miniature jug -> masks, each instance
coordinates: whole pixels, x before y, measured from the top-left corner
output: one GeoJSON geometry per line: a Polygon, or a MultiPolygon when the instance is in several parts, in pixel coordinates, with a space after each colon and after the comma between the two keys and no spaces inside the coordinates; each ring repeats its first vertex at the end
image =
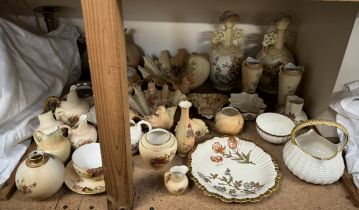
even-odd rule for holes
{"type": "Polygon", "coordinates": [[[150,123],[146,121],[142,120],[137,123],[137,124],[132,120],[130,120],[130,128],[131,144],[131,148],[132,154],[134,154],[138,152],[138,144],[140,139],[144,133],[142,127],[142,125],[146,125],[148,127],[148,131],[152,130],[152,127],[150,123]]]}
{"type": "Polygon", "coordinates": [[[305,181],[316,184],[330,184],[338,180],[342,176],[345,167],[342,152],[348,141],[348,132],[345,127],[335,122],[327,120],[308,120],[297,125],[294,128],[291,135],[291,141],[287,142],[283,150],[283,158],[286,166],[296,176],[305,181]],[[332,126],[341,130],[344,134],[344,140],[338,144],[334,144],[327,140],[312,129],[311,129],[305,133],[298,136],[299,131],[307,127],[316,126],[321,125],[332,126]]]}
{"type": "Polygon", "coordinates": [[[308,120],[308,118],[306,114],[302,109],[304,104],[304,99],[299,97],[295,95],[288,95],[287,98],[285,106],[282,112],[280,112],[286,115],[292,119],[297,123],[299,122],[308,120]]]}
{"type": "Polygon", "coordinates": [[[36,130],[37,131],[42,131],[42,132],[47,134],[52,131],[56,128],[65,124],[61,121],[59,121],[55,120],[55,119],[52,112],[50,111],[47,112],[43,114],[39,115],[38,114],[39,126],[36,130]]]}
{"type": "Polygon", "coordinates": [[[64,126],[60,126],[51,132],[47,134],[43,132],[39,131],[35,131],[34,135],[33,136],[35,141],[38,146],[38,150],[39,148],[47,153],[55,155],[57,157],[65,163],[69,156],[70,155],[71,147],[70,143],[67,137],[65,137],[64,133],[66,132],[70,132],[71,128],[66,125],[62,125],[64,126]]]}
{"type": "Polygon", "coordinates": [[[218,132],[222,134],[233,135],[239,134],[242,129],[244,124],[244,120],[243,116],[236,108],[230,107],[225,107],[220,111],[216,114],[215,121],[215,127],[218,132]]]}
{"type": "Polygon", "coordinates": [[[186,190],[188,186],[188,179],[186,175],[186,174],[188,171],[189,170],[187,166],[183,165],[179,166],[175,166],[171,167],[169,171],[165,172],[164,177],[164,179],[165,185],[168,191],[172,194],[178,195],[183,194],[186,190]]]}
{"type": "Polygon", "coordinates": [[[81,115],[77,126],[75,126],[71,133],[70,132],[69,138],[71,145],[72,148],[75,149],[85,144],[94,143],[97,141],[97,131],[95,127],[91,125],[88,124],[87,119],[87,115],[81,115]]]}

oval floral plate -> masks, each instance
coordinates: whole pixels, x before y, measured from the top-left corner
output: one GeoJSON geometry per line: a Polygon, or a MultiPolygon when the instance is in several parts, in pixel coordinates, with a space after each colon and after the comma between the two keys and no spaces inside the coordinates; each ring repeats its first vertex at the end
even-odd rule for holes
{"type": "Polygon", "coordinates": [[[279,187],[280,174],[278,166],[272,159],[270,155],[265,152],[258,146],[251,142],[242,140],[235,137],[216,137],[198,145],[189,158],[189,165],[191,169],[192,179],[208,196],[213,196],[227,202],[254,202],[268,196],[279,187]]]}

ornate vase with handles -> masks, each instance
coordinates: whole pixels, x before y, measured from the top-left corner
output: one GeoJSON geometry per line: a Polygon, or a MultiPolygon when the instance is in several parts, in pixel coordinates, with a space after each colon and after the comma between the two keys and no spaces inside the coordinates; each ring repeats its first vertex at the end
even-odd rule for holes
{"type": "Polygon", "coordinates": [[[188,101],[180,101],[179,105],[181,109],[181,116],[179,121],[175,129],[175,132],[178,145],[177,150],[177,154],[182,157],[186,157],[191,150],[193,149],[195,141],[195,137],[189,116],[189,110],[192,104],[188,101]]]}
{"type": "Polygon", "coordinates": [[[263,65],[259,63],[259,60],[254,59],[250,57],[249,57],[243,62],[242,67],[242,92],[246,92],[252,94],[254,94],[256,90],[258,83],[263,71],[263,65]]]}
{"type": "Polygon", "coordinates": [[[38,115],[39,125],[36,131],[40,131],[47,134],[52,131],[56,128],[65,124],[61,121],[56,121],[51,110],[47,112],[40,115],[38,115]]]}
{"type": "Polygon", "coordinates": [[[15,178],[15,182],[18,189],[27,197],[38,200],[42,200],[51,196],[57,192],[61,188],[64,181],[65,175],[65,169],[63,164],[60,160],[49,154],[48,154],[41,150],[33,150],[28,156],[20,165],[16,172],[15,178]]]}
{"type": "Polygon", "coordinates": [[[304,67],[302,66],[295,66],[294,64],[290,63],[285,65],[280,66],[279,78],[278,97],[277,105],[280,107],[280,106],[284,106],[288,95],[294,95],[301,80],[303,71],[304,71],[304,67]]]}
{"type": "Polygon", "coordinates": [[[33,136],[36,143],[38,147],[38,149],[40,149],[47,153],[55,155],[57,157],[64,162],[67,160],[70,154],[71,150],[71,146],[69,141],[65,134],[66,133],[70,132],[71,128],[67,125],[63,125],[55,129],[47,134],[43,132],[39,131],[35,131],[35,132],[33,136]]]}
{"type": "Polygon", "coordinates": [[[149,132],[151,129],[152,131],[152,127],[150,123],[146,121],[142,120],[137,123],[136,123],[132,120],[130,120],[130,128],[131,144],[131,148],[132,154],[134,154],[138,152],[138,146],[140,139],[144,133],[142,129],[142,125],[148,126],[147,127],[149,132]]]}
{"type": "Polygon", "coordinates": [[[241,65],[244,59],[244,51],[242,48],[242,44],[243,30],[235,28],[235,26],[238,22],[239,18],[239,15],[229,11],[225,11],[219,20],[224,24],[224,28],[219,29],[213,33],[212,40],[212,46],[209,54],[209,58],[211,67],[210,75],[210,79],[216,89],[220,90],[227,91],[231,90],[239,79],[241,71],[241,65]]]}
{"type": "Polygon", "coordinates": [[[69,137],[70,142],[73,149],[76,149],[81,146],[85,144],[93,143],[97,142],[97,131],[95,127],[91,125],[89,125],[87,119],[87,115],[81,115],[79,119],[78,125],[74,127],[74,128],[70,134],[69,137]]]}
{"type": "Polygon", "coordinates": [[[278,90],[278,78],[279,66],[283,64],[291,63],[295,63],[294,57],[292,53],[289,49],[285,47],[286,37],[286,30],[290,22],[290,18],[286,16],[282,16],[277,19],[274,25],[277,31],[269,33],[264,36],[263,45],[263,49],[258,53],[257,57],[263,65],[263,72],[259,82],[259,87],[262,91],[273,94],[276,94],[278,90]]]}
{"type": "Polygon", "coordinates": [[[165,172],[164,177],[164,179],[165,185],[167,189],[171,194],[178,195],[183,194],[186,190],[188,186],[188,178],[186,175],[186,174],[188,171],[189,170],[187,166],[183,165],[179,166],[175,166],[171,167],[169,171],[165,172]]]}

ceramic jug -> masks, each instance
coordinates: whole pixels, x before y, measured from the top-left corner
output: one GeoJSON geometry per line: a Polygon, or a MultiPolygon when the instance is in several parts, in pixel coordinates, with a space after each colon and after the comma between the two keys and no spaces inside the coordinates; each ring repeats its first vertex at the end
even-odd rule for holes
{"type": "Polygon", "coordinates": [[[65,169],[63,164],[60,160],[49,154],[48,154],[41,150],[35,150],[28,155],[27,159],[22,162],[16,172],[15,178],[15,182],[18,189],[27,197],[38,200],[42,200],[51,196],[57,192],[61,188],[64,181],[65,173],[65,169]]]}
{"type": "Polygon", "coordinates": [[[285,106],[282,111],[282,113],[283,113],[292,119],[297,123],[308,120],[308,118],[306,114],[302,109],[304,104],[304,99],[299,97],[295,95],[288,95],[287,98],[285,106]]]}
{"type": "Polygon", "coordinates": [[[140,139],[144,133],[142,129],[142,125],[146,125],[148,127],[148,131],[152,130],[152,127],[150,123],[146,121],[142,120],[137,123],[137,124],[132,120],[130,120],[130,128],[131,144],[131,148],[132,154],[134,154],[138,152],[138,146],[140,139]]]}
{"type": "Polygon", "coordinates": [[[61,121],[56,121],[54,117],[52,111],[49,111],[43,114],[39,115],[38,114],[39,125],[36,131],[40,131],[47,134],[52,131],[56,128],[65,124],[61,121]]]}
{"type": "Polygon", "coordinates": [[[254,94],[256,90],[258,83],[263,71],[263,65],[259,63],[259,60],[254,59],[250,57],[249,57],[243,62],[242,67],[242,92],[246,92],[250,94],[254,94]]]}
{"type": "Polygon", "coordinates": [[[195,141],[195,138],[191,123],[189,116],[189,109],[192,105],[191,102],[187,101],[180,101],[179,105],[181,109],[181,116],[176,127],[175,132],[178,145],[177,148],[177,154],[182,157],[186,157],[191,150],[193,149],[195,141]]]}
{"type": "Polygon", "coordinates": [[[167,165],[174,157],[176,153],[177,149],[177,139],[173,134],[168,131],[163,129],[157,128],[158,129],[153,129],[147,133],[142,136],[139,143],[139,151],[142,158],[147,165],[154,169],[160,169],[167,165]]]}
{"type": "Polygon", "coordinates": [[[285,105],[286,99],[288,95],[294,95],[299,84],[301,80],[304,69],[304,67],[302,66],[297,66],[291,63],[288,64],[280,66],[279,75],[279,76],[278,99],[277,104],[279,107],[285,105]]]}
{"type": "Polygon", "coordinates": [[[210,79],[216,89],[224,91],[228,91],[231,90],[239,79],[241,71],[241,65],[244,59],[244,51],[242,48],[242,44],[243,30],[235,28],[235,26],[238,22],[239,18],[239,15],[229,11],[225,11],[219,20],[224,23],[224,29],[220,29],[214,32],[212,38],[212,45],[211,49],[209,53],[209,57],[211,68],[210,75],[210,79]]]}
{"type": "Polygon", "coordinates": [[[233,135],[239,134],[242,129],[244,124],[244,120],[243,116],[236,108],[230,107],[225,107],[220,111],[216,114],[215,121],[215,127],[218,132],[222,134],[233,135]]]}
{"type": "Polygon", "coordinates": [[[78,125],[74,127],[69,136],[70,143],[72,148],[75,149],[85,144],[93,143],[97,142],[97,131],[95,127],[91,125],[89,125],[87,119],[87,115],[81,115],[79,119],[78,125]]]}
{"type": "Polygon", "coordinates": [[[67,100],[65,101],[61,101],[60,105],[55,109],[55,116],[57,120],[61,120],[63,122],[68,125],[73,126],[78,122],[80,115],[85,114],[89,111],[89,104],[84,100],[78,97],[76,90],[76,85],[72,85],[74,86],[71,86],[69,94],[67,96],[67,100]]]}
{"type": "Polygon", "coordinates": [[[188,186],[188,179],[186,175],[186,174],[188,171],[189,170],[187,166],[183,165],[179,166],[175,166],[171,167],[169,171],[165,172],[164,177],[164,179],[165,185],[167,189],[171,194],[178,195],[183,194],[186,190],[188,186]]]}
{"type": "Polygon", "coordinates": [[[348,141],[348,133],[345,127],[335,122],[327,120],[308,120],[297,125],[294,128],[291,135],[291,141],[287,142],[283,150],[283,158],[286,166],[296,176],[305,181],[316,184],[330,184],[338,180],[342,176],[345,167],[342,152],[348,141]],[[338,144],[334,144],[327,140],[312,129],[311,129],[305,133],[298,136],[299,131],[305,128],[319,125],[323,125],[335,127],[344,133],[344,138],[342,142],[338,144]]]}
{"type": "Polygon", "coordinates": [[[66,132],[70,132],[71,128],[67,125],[63,125],[50,132],[47,134],[43,132],[39,131],[35,131],[34,135],[33,136],[38,148],[46,152],[47,153],[55,155],[57,157],[65,163],[69,156],[70,155],[71,147],[70,143],[67,137],[65,137],[64,133],[66,132]]]}

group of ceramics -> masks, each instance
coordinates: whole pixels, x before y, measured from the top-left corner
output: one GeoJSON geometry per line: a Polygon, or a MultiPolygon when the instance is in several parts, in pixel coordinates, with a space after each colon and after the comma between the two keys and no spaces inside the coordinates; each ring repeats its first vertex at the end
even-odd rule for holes
{"type": "MultiPolygon", "coordinates": [[[[278,166],[271,156],[250,140],[237,137],[246,121],[256,121],[257,132],[263,140],[275,144],[286,144],[283,150],[283,158],[286,165],[291,172],[301,179],[314,184],[329,184],[337,181],[344,171],[344,163],[341,153],[348,140],[346,129],[335,122],[320,120],[308,120],[306,115],[302,110],[304,100],[294,94],[301,79],[303,67],[295,65],[294,56],[285,46],[289,18],[281,15],[274,23],[275,31],[265,35],[262,49],[256,58],[246,57],[242,48],[243,30],[236,27],[239,18],[238,14],[227,11],[219,18],[224,25],[213,33],[211,50],[208,59],[205,55],[190,54],[184,49],[179,50],[175,57],[171,57],[168,51],[162,51],[158,59],[144,55],[144,66],[139,66],[139,53],[127,42],[126,47],[128,70],[128,92],[131,146],[133,156],[139,152],[146,165],[156,170],[169,166],[175,155],[188,158],[188,165],[172,166],[164,175],[164,183],[170,193],[178,195],[184,193],[188,186],[187,172],[191,174],[191,180],[207,194],[228,202],[254,202],[268,196],[279,187],[280,173],[278,166]],[[345,139],[339,144],[333,144],[315,131],[315,125],[333,126],[343,131],[345,139]],[[277,113],[269,112],[264,113],[267,107],[263,100],[256,94],[257,85],[263,92],[277,96],[277,113]],[[209,93],[198,93],[195,89],[203,85],[208,78],[216,89],[229,94],[209,93]],[[205,138],[210,131],[217,136],[196,145],[196,140],[205,138]],[[203,119],[190,118],[191,105],[203,119]],[[230,93],[239,83],[242,93],[230,93]],[[175,121],[175,112],[179,106],[181,112],[179,120],[175,121]],[[205,125],[213,119],[214,126],[205,125]]],[[[87,119],[96,126],[95,108],[89,106],[88,102],[78,97],[75,86],[67,96],[65,101],[61,101],[57,98],[49,98],[47,103],[52,111],[39,116],[40,126],[34,134],[34,138],[40,150],[31,153],[18,169],[16,177],[17,186],[23,192],[33,198],[43,199],[50,196],[60,188],[63,182],[73,191],[85,194],[101,193],[105,191],[99,146],[95,127],[88,124],[87,119]],[[51,163],[64,173],[56,172],[56,177],[60,174],[64,175],[51,182],[44,177],[40,180],[35,174],[41,170],[48,171],[47,167],[55,167],[51,163]],[[71,160],[65,169],[61,161],[66,162],[71,152],[71,146],[74,151],[71,160]]],[[[50,176],[55,176],[54,170],[50,176]]]]}

